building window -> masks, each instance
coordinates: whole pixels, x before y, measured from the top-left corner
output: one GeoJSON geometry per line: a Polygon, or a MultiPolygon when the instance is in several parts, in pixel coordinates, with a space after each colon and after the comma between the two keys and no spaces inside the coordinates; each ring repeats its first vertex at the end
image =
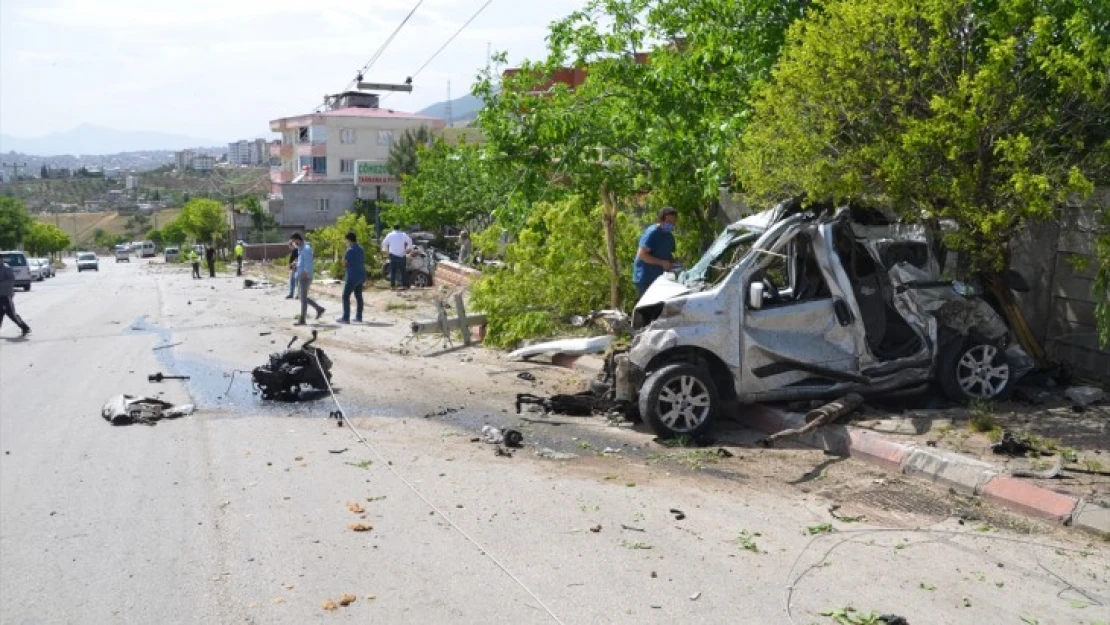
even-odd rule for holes
{"type": "Polygon", "coordinates": [[[312,173],[317,174],[327,174],[327,157],[312,157],[312,173]]]}
{"type": "Polygon", "coordinates": [[[393,142],[393,135],[392,131],[378,131],[378,145],[383,146],[391,146],[393,142]]]}
{"type": "Polygon", "coordinates": [[[342,129],[340,137],[341,143],[346,144],[355,144],[357,139],[356,130],[347,128],[349,129],[342,129]]]}
{"type": "Polygon", "coordinates": [[[354,159],[340,159],[340,174],[350,174],[354,172],[354,159]]]}
{"type": "Polygon", "coordinates": [[[299,127],[298,130],[298,143],[309,143],[309,127],[299,127]]]}
{"type": "Polygon", "coordinates": [[[320,212],[328,212],[330,207],[330,200],[327,198],[319,198],[317,201],[317,210],[320,212]]]}

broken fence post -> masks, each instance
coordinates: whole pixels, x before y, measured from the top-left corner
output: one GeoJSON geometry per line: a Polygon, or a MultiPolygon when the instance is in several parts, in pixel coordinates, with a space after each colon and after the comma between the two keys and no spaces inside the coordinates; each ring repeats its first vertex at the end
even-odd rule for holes
{"type": "Polygon", "coordinates": [[[458,323],[464,345],[468,346],[472,343],[464,305],[462,293],[459,293],[454,296],[458,323]]]}

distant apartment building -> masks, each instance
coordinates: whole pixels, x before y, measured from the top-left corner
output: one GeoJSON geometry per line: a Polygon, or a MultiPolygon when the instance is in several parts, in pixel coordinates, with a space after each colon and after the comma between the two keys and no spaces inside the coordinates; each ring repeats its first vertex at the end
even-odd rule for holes
{"type": "Polygon", "coordinates": [[[270,151],[268,142],[263,139],[257,139],[255,140],[242,140],[228,144],[228,154],[227,159],[230,164],[254,166],[265,164],[269,162],[269,157],[270,151]]]}
{"type": "Polygon", "coordinates": [[[446,125],[443,119],[380,108],[377,95],[361,92],[348,92],[334,97],[326,111],[278,119],[270,122],[271,131],[281,134],[281,142],[270,145],[271,155],[281,162],[271,168],[271,192],[267,207],[284,229],[311,229],[334,223],[336,219],[353,208],[356,198],[399,200],[399,181],[384,171],[391,145],[406,130],[424,126],[437,131],[446,125]]]}
{"type": "Polygon", "coordinates": [[[208,155],[197,155],[193,158],[192,165],[192,169],[203,172],[207,171],[211,171],[215,166],[217,160],[216,157],[208,155]]]}
{"type": "Polygon", "coordinates": [[[193,167],[193,162],[197,155],[194,150],[181,150],[174,153],[174,161],[176,168],[182,170],[193,167]]]}

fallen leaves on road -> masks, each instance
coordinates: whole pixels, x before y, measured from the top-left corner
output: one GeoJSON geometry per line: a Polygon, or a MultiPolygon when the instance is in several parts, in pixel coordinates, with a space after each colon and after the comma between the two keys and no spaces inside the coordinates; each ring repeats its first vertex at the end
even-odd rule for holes
{"type": "Polygon", "coordinates": [[[348,525],[349,529],[355,532],[365,532],[373,530],[373,526],[368,524],[362,523],[353,523],[348,525]]]}
{"type": "Polygon", "coordinates": [[[356,502],[350,501],[346,504],[349,511],[355,514],[362,514],[366,511],[361,505],[356,502]]]}

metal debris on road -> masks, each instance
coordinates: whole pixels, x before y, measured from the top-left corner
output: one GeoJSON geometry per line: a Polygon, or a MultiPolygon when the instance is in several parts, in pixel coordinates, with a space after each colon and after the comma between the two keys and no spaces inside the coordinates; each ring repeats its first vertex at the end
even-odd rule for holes
{"type": "Polygon", "coordinates": [[[161,419],[170,419],[188,415],[193,413],[195,409],[193,405],[189,404],[180,406],[155,398],[122,394],[114,396],[107,401],[102,408],[102,417],[115,425],[128,425],[134,423],[140,423],[153,426],[161,419]]]}
{"type": "Polygon", "coordinates": [[[547,459],[560,460],[567,460],[579,457],[576,454],[564,452],[560,452],[549,448],[540,448],[535,451],[535,454],[539,457],[547,459]]]}
{"type": "Polygon", "coordinates": [[[333,449],[329,450],[329,453],[334,454],[340,454],[344,453],[348,451],[348,448],[343,448],[341,449],[333,449]]]}
{"type": "Polygon", "coordinates": [[[1076,406],[1084,408],[1093,404],[1101,402],[1107,398],[1107,393],[1100,388],[1089,386],[1075,386],[1067,389],[1064,394],[1066,398],[1072,402],[1076,406]]]}
{"type": "Polygon", "coordinates": [[[776,433],[756,441],[766,447],[772,447],[776,441],[785,438],[801,436],[826,425],[830,425],[853,412],[863,405],[863,397],[855,393],[849,393],[842,398],[827,404],[809,412],[805,418],[807,424],[799,428],[787,429],[776,433]]]}
{"type": "Polygon", "coordinates": [[[317,331],[313,330],[311,339],[298,349],[291,349],[292,345],[298,339],[295,335],[284,352],[270,354],[268,364],[255,368],[252,372],[253,382],[260,392],[263,399],[297,400],[304,385],[320,391],[328,390],[331,377],[332,362],[321,348],[312,346],[318,337],[317,331]]]}
{"type": "Polygon", "coordinates": [[[169,344],[153,347],[151,351],[156,351],[170,348],[181,345],[184,342],[179,342],[175,343],[169,344]]]}
{"type": "Polygon", "coordinates": [[[536,376],[529,372],[525,371],[518,374],[517,378],[524,381],[535,382],[536,380],[536,376]]]}
{"type": "Polygon", "coordinates": [[[699,599],[702,593],[699,591],[700,592],[696,592],[689,597],[690,601],[695,601],[699,599]]]}
{"type": "Polygon", "coordinates": [[[535,405],[541,407],[545,412],[554,413],[570,416],[591,416],[594,412],[603,410],[602,400],[590,392],[585,392],[572,395],[558,394],[547,397],[542,397],[527,393],[517,394],[515,405],[517,414],[521,413],[523,405],[535,405]]]}
{"type": "Polygon", "coordinates": [[[348,525],[348,529],[355,532],[367,532],[372,530],[373,526],[368,524],[362,523],[353,523],[348,525]]]}
{"type": "Polygon", "coordinates": [[[152,374],[148,374],[148,382],[160,383],[164,380],[189,380],[191,376],[181,375],[166,375],[160,372],[152,374]]]}
{"type": "Polygon", "coordinates": [[[679,521],[684,520],[686,516],[683,511],[673,508],[668,511],[675,516],[675,520],[679,521]]]}

